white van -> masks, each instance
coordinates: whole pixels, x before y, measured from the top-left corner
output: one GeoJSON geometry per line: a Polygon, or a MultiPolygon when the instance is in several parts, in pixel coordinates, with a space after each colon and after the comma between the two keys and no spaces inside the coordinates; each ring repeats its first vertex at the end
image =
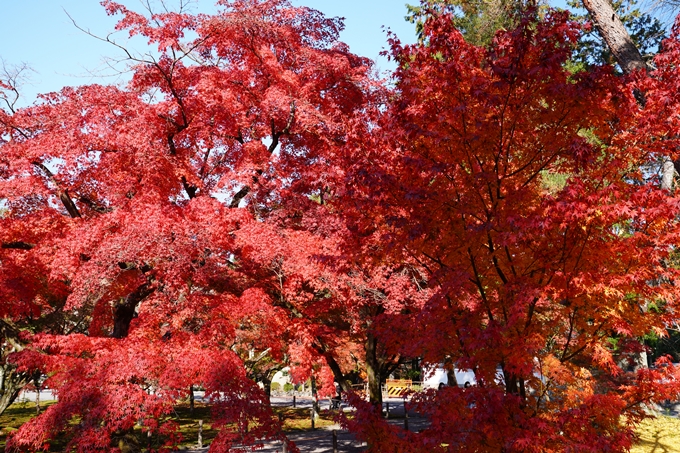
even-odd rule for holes
{"type": "MultiPolygon", "coordinates": [[[[449,385],[446,371],[443,365],[431,366],[422,367],[423,384],[423,388],[438,388],[442,385],[449,385]]],[[[465,387],[468,382],[470,387],[477,384],[473,370],[469,369],[454,369],[458,387],[465,387]]],[[[496,383],[504,385],[504,377],[502,369],[497,367],[495,379],[496,383]]],[[[546,380],[539,370],[537,370],[533,373],[544,385],[546,380]]]]}
{"type": "MultiPolygon", "coordinates": [[[[423,388],[438,388],[442,385],[449,385],[447,373],[444,367],[440,365],[441,366],[425,366],[422,368],[423,384],[423,388]]],[[[469,369],[455,369],[454,371],[456,378],[459,387],[464,387],[467,382],[470,386],[476,384],[475,376],[473,371],[469,369]]]]}

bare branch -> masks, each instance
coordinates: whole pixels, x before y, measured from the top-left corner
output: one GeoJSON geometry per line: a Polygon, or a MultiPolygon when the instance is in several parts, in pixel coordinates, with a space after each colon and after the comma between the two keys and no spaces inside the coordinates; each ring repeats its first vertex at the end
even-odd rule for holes
{"type": "Polygon", "coordinates": [[[0,98],[5,104],[10,112],[14,113],[16,109],[16,105],[21,96],[19,88],[30,80],[28,73],[35,72],[27,63],[22,63],[18,65],[9,65],[0,57],[0,81],[5,87],[0,86],[0,98]]]}

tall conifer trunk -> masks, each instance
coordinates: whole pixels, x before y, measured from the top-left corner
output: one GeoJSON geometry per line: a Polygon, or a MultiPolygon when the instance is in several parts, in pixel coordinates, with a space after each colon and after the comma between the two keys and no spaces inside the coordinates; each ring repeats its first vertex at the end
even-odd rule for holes
{"type": "MultiPolygon", "coordinates": [[[[609,0],[583,0],[583,4],[592,19],[593,23],[604,40],[624,73],[628,74],[639,69],[650,70],[632,39],[609,0]]],[[[672,191],[675,172],[675,166],[669,157],[663,156],[661,162],[661,188],[672,191]]],[[[647,353],[644,349],[636,358],[636,368],[648,368],[647,353]]],[[[636,93],[636,97],[642,106],[644,104],[645,93],[636,93]]]]}
{"type": "Polygon", "coordinates": [[[368,385],[368,390],[369,400],[374,406],[381,407],[382,403],[381,380],[380,365],[377,356],[377,340],[372,332],[369,329],[366,342],[366,366],[368,385]]]}
{"type": "Polygon", "coordinates": [[[609,0],[583,0],[583,4],[585,8],[589,13],[594,25],[608,46],[624,73],[628,74],[637,69],[648,69],[639,51],[609,0]]]}

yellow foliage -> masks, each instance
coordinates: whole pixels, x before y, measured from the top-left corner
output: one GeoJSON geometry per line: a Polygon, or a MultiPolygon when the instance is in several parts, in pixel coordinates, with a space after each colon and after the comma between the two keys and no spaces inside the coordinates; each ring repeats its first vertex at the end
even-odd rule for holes
{"type": "Polygon", "coordinates": [[[640,440],[637,445],[631,449],[631,453],[680,453],[680,419],[664,416],[646,420],[639,426],[637,431],[640,436],[640,440]]]}

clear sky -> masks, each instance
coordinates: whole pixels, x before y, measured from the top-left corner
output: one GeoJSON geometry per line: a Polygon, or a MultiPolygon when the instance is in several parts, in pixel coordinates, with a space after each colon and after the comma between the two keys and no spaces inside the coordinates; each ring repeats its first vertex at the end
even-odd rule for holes
{"type": "MultiPolygon", "coordinates": [[[[34,101],[36,94],[60,90],[64,86],[73,86],[94,83],[115,83],[121,80],[120,76],[102,77],[102,74],[113,74],[105,62],[106,57],[113,58],[122,55],[113,46],[100,42],[77,29],[70,20],[69,15],[82,27],[97,35],[105,36],[114,29],[116,18],[108,17],[98,0],[0,0],[0,15],[3,19],[0,29],[0,56],[7,65],[27,64],[35,71],[21,89],[24,96],[23,106],[34,101]]],[[[322,11],[328,16],[344,17],[346,28],[340,38],[350,46],[353,52],[376,60],[379,54],[386,46],[386,35],[382,27],[389,27],[405,42],[414,42],[414,26],[404,20],[406,0],[292,0],[293,4],[309,6],[322,11]]],[[[213,0],[198,0],[191,6],[202,11],[214,11],[213,0]]],[[[132,10],[143,11],[140,0],[117,0],[132,10]]],[[[387,61],[380,58],[377,66],[382,69],[390,68],[387,61]]],[[[145,43],[138,41],[132,45],[143,51],[145,43]]],[[[120,33],[120,39],[124,40],[125,35],[120,33]]]]}

